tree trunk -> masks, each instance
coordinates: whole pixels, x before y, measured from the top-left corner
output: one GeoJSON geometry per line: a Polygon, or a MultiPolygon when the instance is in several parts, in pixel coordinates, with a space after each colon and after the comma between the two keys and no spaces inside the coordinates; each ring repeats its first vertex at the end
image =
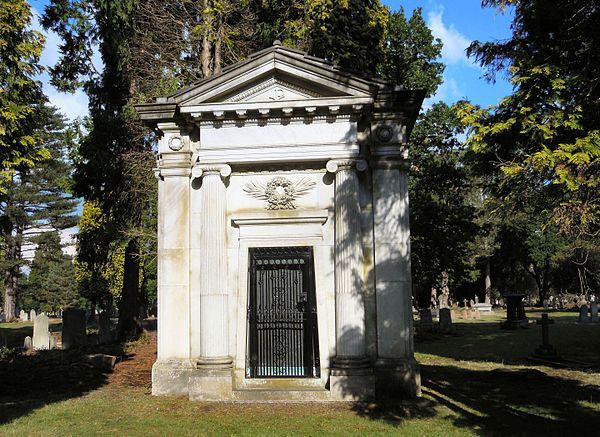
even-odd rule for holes
{"type": "Polygon", "coordinates": [[[547,297],[548,288],[549,284],[549,276],[550,266],[549,259],[547,258],[544,263],[542,286],[540,289],[540,302],[543,306],[543,304],[547,297]]]}
{"type": "Polygon", "coordinates": [[[139,277],[140,270],[139,243],[136,238],[132,238],[129,242],[126,248],[124,262],[124,273],[122,294],[119,304],[119,320],[117,329],[117,333],[119,340],[124,341],[136,338],[142,331],[141,321],[139,317],[140,300],[139,277]]]}
{"type": "Polygon", "coordinates": [[[208,0],[203,0],[203,11],[202,15],[203,29],[202,48],[201,55],[201,62],[203,77],[207,77],[211,75],[211,70],[210,66],[211,54],[210,29],[212,25],[210,17],[209,7],[210,1],[208,0]]]}
{"type": "Polygon", "coordinates": [[[14,236],[12,234],[12,226],[7,239],[7,246],[5,256],[6,268],[4,272],[4,282],[5,292],[4,307],[5,319],[8,321],[12,320],[16,318],[16,295],[18,278],[20,270],[18,261],[19,261],[21,254],[21,247],[23,231],[21,227],[18,227],[14,236]]]}
{"type": "Polygon", "coordinates": [[[485,273],[485,303],[490,305],[491,301],[491,292],[492,288],[491,279],[491,274],[490,257],[486,258],[485,273]]]}
{"type": "Polygon", "coordinates": [[[218,19],[217,33],[217,37],[214,44],[214,60],[213,73],[217,74],[221,73],[222,55],[222,42],[224,37],[224,33],[223,18],[222,14],[219,14],[218,19]]]}

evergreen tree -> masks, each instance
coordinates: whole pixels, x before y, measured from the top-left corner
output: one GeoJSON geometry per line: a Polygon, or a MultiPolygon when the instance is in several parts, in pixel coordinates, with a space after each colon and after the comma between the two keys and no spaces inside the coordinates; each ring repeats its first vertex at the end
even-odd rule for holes
{"type": "Polygon", "coordinates": [[[434,94],[438,87],[442,82],[442,75],[445,67],[439,60],[442,48],[442,44],[439,39],[435,39],[422,16],[422,8],[416,8],[411,17],[407,20],[402,8],[398,11],[389,13],[386,35],[383,45],[383,53],[378,68],[378,74],[381,78],[404,86],[409,89],[425,89],[427,98],[434,94]]]}
{"type": "Polygon", "coordinates": [[[73,263],[71,257],[63,253],[59,234],[56,230],[40,233],[34,240],[37,245],[29,274],[23,284],[19,289],[18,301],[21,308],[35,309],[39,312],[42,311],[49,312],[77,305],[79,298],[76,287],[73,263]]]}
{"type": "Polygon", "coordinates": [[[42,105],[36,108],[36,115],[31,120],[35,127],[33,134],[37,139],[34,150],[42,150],[47,159],[38,161],[33,169],[26,166],[15,169],[0,203],[0,228],[4,258],[0,265],[4,275],[5,302],[5,312],[9,318],[15,314],[15,298],[22,267],[25,263],[23,255],[26,246],[32,247],[35,237],[41,233],[50,230],[61,230],[74,226],[78,220],[74,214],[77,201],[67,194],[70,187],[70,165],[67,157],[70,143],[70,134],[61,115],[57,113],[55,108],[42,105]]]}
{"type": "MultiPolygon", "coordinates": [[[[29,29],[31,22],[31,10],[26,0],[0,0],[0,177],[0,194],[4,194],[14,177],[14,171],[32,167],[38,159],[46,157],[45,149],[35,147],[38,141],[36,121],[38,108],[45,100],[39,83],[32,78],[42,70],[38,62],[44,43],[42,35],[38,32],[29,29]]],[[[12,317],[12,313],[7,311],[7,316],[12,317]]]]}

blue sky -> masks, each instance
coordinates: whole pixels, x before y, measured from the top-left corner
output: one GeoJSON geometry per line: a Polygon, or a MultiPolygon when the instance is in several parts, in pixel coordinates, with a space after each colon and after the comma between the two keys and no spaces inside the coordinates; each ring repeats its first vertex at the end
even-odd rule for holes
{"type": "MultiPolygon", "coordinates": [[[[510,84],[500,76],[495,84],[491,84],[482,79],[483,70],[466,56],[465,49],[474,40],[486,41],[510,38],[510,17],[509,13],[501,14],[492,9],[482,9],[480,0],[381,0],[394,11],[403,6],[408,17],[416,7],[422,7],[422,14],[435,37],[440,38],[444,45],[442,60],[446,65],[443,83],[438,90],[437,94],[426,102],[426,107],[439,100],[449,103],[465,98],[483,106],[495,105],[503,97],[509,94],[511,90],[510,84]]],[[[44,84],[44,90],[54,105],[58,107],[70,119],[87,114],[87,98],[82,91],[72,94],[59,93],[48,84],[48,74],[43,74],[40,78],[44,84]]],[[[58,57],[57,48],[59,41],[56,35],[46,33],[47,43],[40,62],[46,66],[54,64],[58,57]]],[[[41,14],[48,0],[28,0],[36,12],[41,14]]],[[[98,68],[101,63],[99,56],[95,56],[94,63],[98,68]]],[[[38,24],[34,23],[35,28],[41,30],[38,24]]]]}

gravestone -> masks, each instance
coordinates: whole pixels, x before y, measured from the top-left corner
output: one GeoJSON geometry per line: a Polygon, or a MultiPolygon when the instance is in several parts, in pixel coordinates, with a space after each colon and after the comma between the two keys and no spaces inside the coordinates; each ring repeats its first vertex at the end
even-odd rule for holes
{"type": "Polygon", "coordinates": [[[5,314],[4,313],[0,313],[0,323],[2,323],[6,322],[5,314]]]}
{"type": "Polygon", "coordinates": [[[427,308],[420,310],[420,325],[421,329],[427,330],[431,330],[433,327],[433,321],[432,316],[431,309],[427,308]]]}
{"type": "Polygon", "coordinates": [[[57,340],[55,336],[51,335],[50,334],[49,343],[49,348],[52,350],[57,349],[57,340]]]}
{"type": "Polygon", "coordinates": [[[29,315],[29,319],[30,321],[34,321],[36,319],[37,315],[36,311],[33,309],[31,309],[29,315]]]}
{"type": "Polygon", "coordinates": [[[51,335],[49,331],[49,319],[46,314],[42,313],[34,319],[33,336],[33,348],[36,350],[48,350],[50,347],[50,337],[51,335]]]}
{"type": "Polygon", "coordinates": [[[63,315],[62,342],[62,348],[63,350],[86,344],[86,315],[84,311],[80,309],[71,308],[64,310],[63,315]]]}
{"type": "Polygon", "coordinates": [[[587,323],[591,321],[590,320],[588,314],[588,309],[587,305],[582,305],[580,309],[579,322],[583,323],[587,323]]]}
{"type": "Polygon", "coordinates": [[[528,328],[528,322],[525,311],[525,303],[524,299],[526,295],[521,293],[514,293],[512,294],[505,294],[504,297],[506,299],[507,307],[507,319],[501,326],[506,329],[528,328]]]}
{"type": "Polygon", "coordinates": [[[439,330],[443,332],[448,332],[452,331],[453,328],[452,323],[452,319],[451,310],[448,308],[441,308],[439,312],[439,330]]]}
{"type": "Polygon", "coordinates": [[[23,321],[28,321],[28,317],[26,312],[23,310],[21,310],[20,313],[19,317],[20,321],[25,322],[23,321]]]}
{"type": "Polygon", "coordinates": [[[548,318],[548,314],[543,312],[541,320],[535,321],[542,326],[542,344],[536,349],[535,354],[542,357],[554,357],[558,355],[554,347],[550,345],[549,340],[549,332],[548,325],[554,323],[554,321],[548,318]]]}
{"type": "Polygon", "coordinates": [[[465,319],[469,319],[470,317],[469,311],[467,307],[466,306],[462,308],[462,318],[465,319]]]}
{"type": "Polygon", "coordinates": [[[99,314],[99,328],[98,343],[101,344],[110,343],[112,339],[111,335],[111,331],[110,314],[108,311],[104,311],[99,314]]]}
{"type": "Polygon", "coordinates": [[[595,300],[593,301],[592,301],[590,305],[591,319],[592,322],[598,322],[598,304],[595,300]]]}
{"type": "Polygon", "coordinates": [[[30,350],[33,348],[32,339],[30,336],[26,336],[24,340],[24,342],[23,349],[26,351],[30,350]]]}

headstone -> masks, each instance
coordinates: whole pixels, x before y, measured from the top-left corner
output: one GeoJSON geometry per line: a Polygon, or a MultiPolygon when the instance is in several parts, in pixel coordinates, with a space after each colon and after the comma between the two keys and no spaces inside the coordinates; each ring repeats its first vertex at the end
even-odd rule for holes
{"type": "Polygon", "coordinates": [[[582,305],[580,309],[580,311],[579,322],[584,323],[588,323],[590,320],[588,316],[588,309],[587,305],[582,305]]]}
{"type": "Polygon", "coordinates": [[[30,336],[26,336],[24,340],[24,344],[23,347],[25,351],[31,350],[33,348],[32,339],[30,336]]]}
{"type": "Polygon", "coordinates": [[[52,350],[57,349],[57,340],[55,336],[51,335],[50,334],[49,345],[50,349],[52,350]]]}
{"type": "Polygon", "coordinates": [[[592,322],[598,322],[598,304],[595,300],[593,301],[592,301],[590,305],[591,319],[592,322]]]}
{"type": "Polygon", "coordinates": [[[554,320],[548,319],[548,314],[543,312],[541,320],[535,321],[542,326],[542,345],[537,348],[535,354],[544,357],[553,357],[557,356],[557,353],[553,346],[550,345],[549,340],[549,332],[548,328],[549,324],[553,324],[554,320]]]}
{"type": "Polygon", "coordinates": [[[462,308],[462,318],[465,319],[470,319],[470,315],[469,310],[467,306],[466,306],[462,308]]]}
{"type": "Polygon", "coordinates": [[[49,319],[46,314],[42,313],[34,319],[33,336],[33,348],[36,350],[46,350],[50,349],[50,337],[51,335],[49,331],[49,319]]]}
{"type": "Polygon", "coordinates": [[[29,315],[29,319],[30,321],[34,321],[37,316],[37,314],[35,310],[33,309],[31,309],[29,315]]]}
{"type": "Polygon", "coordinates": [[[549,302],[548,299],[544,299],[543,303],[544,311],[548,311],[549,306],[549,302]]]}
{"type": "Polygon", "coordinates": [[[19,317],[20,321],[25,322],[23,321],[28,321],[28,317],[26,312],[23,310],[21,310],[20,313],[19,317]]]}
{"type": "Polygon", "coordinates": [[[62,349],[68,349],[85,344],[86,340],[86,315],[84,311],[80,309],[71,308],[63,311],[62,342],[62,349]]]}
{"type": "Polygon", "coordinates": [[[112,339],[111,332],[110,314],[108,311],[104,311],[99,314],[99,332],[98,343],[103,344],[110,343],[112,339]]]}
{"type": "Polygon", "coordinates": [[[431,330],[433,326],[433,321],[432,316],[431,309],[427,308],[420,310],[420,327],[423,329],[427,330],[431,330]]]}
{"type": "Polygon", "coordinates": [[[474,308],[475,304],[474,300],[472,298],[469,302],[469,306],[470,308],[474,308]]]}
{"type": "Polygon", "coordinates": [[[473,313],[474,318],[478,320],[481,319],[481,315],[480,312],[478,308],[474,308],[473,313]]]}
{"type": "Polygon", "coordinates": [[[6,321],[5,315],[4,313],[0,313],[0,323],[5,323],[6,321]]]}
{"type": "Polygon", "coordinates": [[[439,312],[439,330],[443,332],[448,332],[452,331],[452,319],[451,310],[448,308],[441,308],[439,312]]]}
{"type": "Polygon", "coordinates": [[[479,299],[477,295],[475,295],[474,299],[474,303],[477,304],[479,303],[479,299]]]}

